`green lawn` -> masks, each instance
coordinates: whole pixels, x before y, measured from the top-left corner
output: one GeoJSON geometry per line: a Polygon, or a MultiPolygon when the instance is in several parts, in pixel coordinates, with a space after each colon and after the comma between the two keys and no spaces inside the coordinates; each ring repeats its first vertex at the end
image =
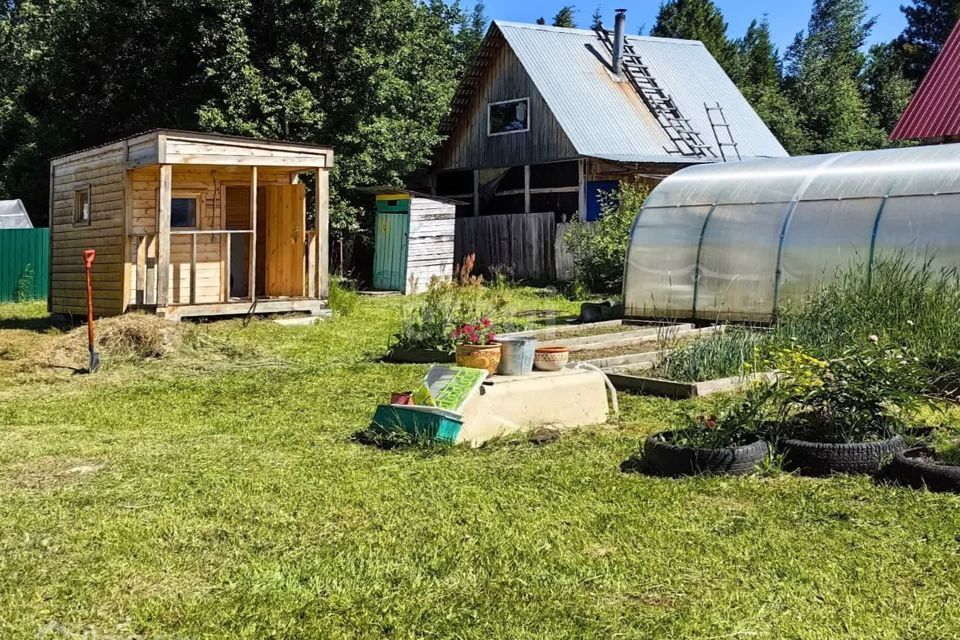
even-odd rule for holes
{"type": "MultiPolygon", "coordinates": [[[[41,304],[0,305],[0,638],[504,638],[960,638],[960,497],[876,486],[866,478],[807,479],[790,476],[664,480],[619,471],[644,435],[676,423],[677,402],[621,395],[622,423],[563,437],[540,447],[517,438],[474,450],[380,450],[352,440],[390,391],[410,388],[426,368],[379,363],[399,316],[399,299],[364,299],[355,314],[312,327],[282,327],[268,321],[227,321],[201,326],[202,346],[156,362],[107,363],[96,377],[21,366],[63,336],[46,321],[41,304]]],[[[574,305],[526,293],[518,302],[572,311],[574,305]]]]}

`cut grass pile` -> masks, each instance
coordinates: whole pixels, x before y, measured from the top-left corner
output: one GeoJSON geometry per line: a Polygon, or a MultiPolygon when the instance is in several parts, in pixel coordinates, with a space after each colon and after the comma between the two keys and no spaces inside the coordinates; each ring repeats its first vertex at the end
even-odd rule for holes
{"type": "MultiPolygon", "coordinates": [[[[271,368],[187,367],[184,346],[162,358],[104,362],[103,374],[32,378],[0,369],[0,638],[546,638],[955,638],[960,625],[960,497],[875,485],[866,478],[811,479],[788,476],[668,480],[623,473],[619,468],[647,434],[677,425],[676,410],[698,405],[622,394],[620,424],[561,437],[539,447],[519,437],[475,449],[379,450],[352,440],[391,391],[412,388],[426,367],[379,363],[399,322],[400,299],[361,299],[353,314],[309,327],[281,327],[267,320],[227,321],[192,327],[208,338],[276,362],[271,368]]],[[[63,336],[31,305],[0,306],[0,336],[15,332],[17,348],[43,347],[63,336]]],[[[519,291],[518,301],[572,314],[576,305],[519,291]]]]}

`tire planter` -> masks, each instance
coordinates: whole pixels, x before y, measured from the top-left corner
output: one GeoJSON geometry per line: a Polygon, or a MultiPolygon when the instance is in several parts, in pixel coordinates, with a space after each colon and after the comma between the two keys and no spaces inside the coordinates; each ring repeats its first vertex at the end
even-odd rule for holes
{"type": "Polygon", "coordinates": [[[651,436],[644,443],[644,466],[647,474],[674,477],[703,474],[718,475],[744,475],[750,473],[769,453],[770,447],[763,439],[737,447],[717,449],[707,449],[677,446],[661,440],[662,436],[674,433],[672,431],[651,436]]]}
{"type": "Polygon", "coordinates": [[[835,473],[864,474],[874,474],[878,472],[885,461],[906,449],[906,442],[902,436],[898,435],[887,440],[875,442],[841,443],[823,443],[792,439],[787,439],[780,442],[778,448],[784,455],[785,466],[789,470],[799,470],[802,475],[823,476],[835,473]]]}
{"type": "Polygon", "coordinates": [[[960,467],[933,463],[922,458],[933,456],[933,451],[924,447],[918,447],[897,453],[889,468],[889,474],[890,478],[903,485],[919,489],[927,488],[931,491],[960,493],[960,467]]]}

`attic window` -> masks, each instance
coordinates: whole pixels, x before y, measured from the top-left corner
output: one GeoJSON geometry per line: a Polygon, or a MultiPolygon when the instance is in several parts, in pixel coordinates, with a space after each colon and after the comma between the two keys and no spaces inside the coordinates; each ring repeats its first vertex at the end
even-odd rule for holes
{"type": "Polygon", "coordinates": [[[524,132],[529,131],[529,98],[497,102],[488,104],[488,136],[493,136],[524,132]]]}

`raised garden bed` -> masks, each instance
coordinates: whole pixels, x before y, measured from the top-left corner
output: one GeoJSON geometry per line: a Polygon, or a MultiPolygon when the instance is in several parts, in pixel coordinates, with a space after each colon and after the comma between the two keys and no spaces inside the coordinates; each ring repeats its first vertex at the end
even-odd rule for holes
{"type": "Polygon", "coordinates": [[[661,351],[661,345],[655,342],[636,345],[626,345],[586,350],[579,350],[571,353],[570,360],[587,362],[601,368],[617,366],[622,366],[636,362],[646,362],[652,359],[657,360],[667,351],[661,351]],[[649,354],[659,354],[653,357],[649,354]]]}
{"type": "Polygon", "coordinates": [[[716,393],[738,390],[751,383],[766,378],[772,374],[756,374],[748,376],[737,376],[697,382],[680,382],[643,375],[655,366],[651,364],[638,363],[628,367],[608,368],[604,370],[614,386],[619,390],[652,395],[659,395],[677,399],[700,397],[716,393]]]}

